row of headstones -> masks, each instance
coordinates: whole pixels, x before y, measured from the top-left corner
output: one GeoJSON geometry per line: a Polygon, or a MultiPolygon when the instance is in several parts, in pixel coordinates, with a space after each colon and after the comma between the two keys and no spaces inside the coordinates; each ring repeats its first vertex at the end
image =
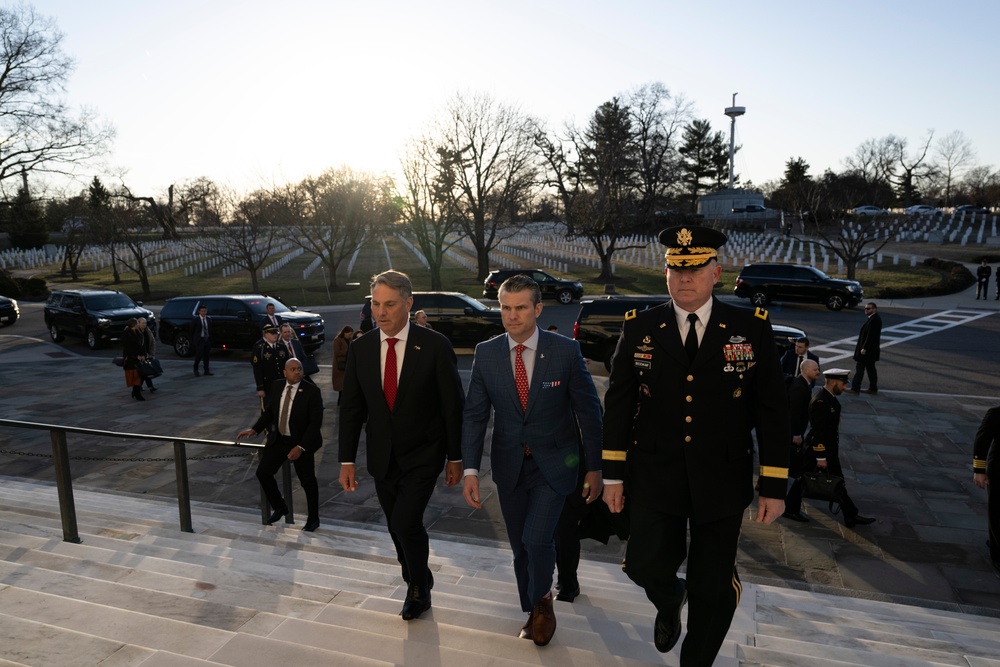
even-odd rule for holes
{"type": "MultiPolygon", "coordinates": [[[[242,271],[247,270],[245,266],[237,264],[231,264],[222,268],[222,277],[226,278],[242,271]]],[[[272,253],[279,253],[289,249],[295,247],[291,242],[284,242],[270,249],[272,253]]],[[[222,262],[222,258],[218,258],[216,262],[202,270],[207,270],[216,266],[222,262]]],[[[273,271],[267,272],[267,266],[261,272],[261,277],[268,277],[273,271]],[[266,271],[268,275],[264,275],[266,271]]],[[[200,270],[191,274],[200,273],[200,270]]],[[[185,276],[189,275],[186,270],[185,276]]],[[[282,261],[279,258],[278,262],[282,261]]]]}
{"type": "MultiPolygon", "coordinates": [[[[262,279],[266,279],[276,271],[281,269],[293,260],[300,256],[306,251],[300,247],[296,247],[274,262],[262,269],[261,274],[262,279]]],[[[288,244],[284,244],[286,247],[279,248],[279,251],[287,248],[288,244]]]]}

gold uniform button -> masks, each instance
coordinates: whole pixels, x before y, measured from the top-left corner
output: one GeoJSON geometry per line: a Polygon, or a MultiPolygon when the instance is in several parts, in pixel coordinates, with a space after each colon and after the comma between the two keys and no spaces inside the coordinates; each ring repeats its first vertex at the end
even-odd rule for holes
{"type": "Polygon", "coordinates": [[[693,375],[688,375],[686,378],[687,381],[693,381],[694,378],[693,375]]]}
{"type": "Polygon", "coordinates": [[[693,401],[693,397],[689,395],[685,397],[686,402],[688,402],[689,403],[693,401]]]}
{"type": "Polygon", "coordinates": [[[689,443],[689,442],[693,441],[692,440],[691,436],[686,436],[685,438],[685,442],[689,443]]]}
{"type": "Polygon", "coordinates": [[[744,377],[743,373],[742,375],[741,373],[738,378],[742,380],[744,377]]]}
{"type": "Polygon", "coordinates": [[[687,416],[685,419],[685,420],[687,423],[691,423],[693,420],[691,416],[687,416]]]}

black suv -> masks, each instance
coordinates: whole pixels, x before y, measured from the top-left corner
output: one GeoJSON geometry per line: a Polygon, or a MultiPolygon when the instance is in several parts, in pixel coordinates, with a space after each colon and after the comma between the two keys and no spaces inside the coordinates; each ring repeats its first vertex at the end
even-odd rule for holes
{"type": "MultiPolygon", "coordinates": [[[[606,368],[610,370],[611,360],[620,336],[625,313],[635,309],[642,311],[666,302],[669,297],[663,296],[646,296],[610,295],[581,301],[581,308],[574,326],[573,336],[579,343],[583,356],[588,359],[604,363],[606,368]]],[[[800,329],[772,323],[775,342],[780,355],[792,346],[795,339],[807,335],[800,329]]]]}
{"type": "MultiPolygon", "coordinates": [[[[504,329],[499,309],[488,307],[468,295],[457,292],[414,292],[411,314],[421,309],[427,314],[429,327],[448,338],[456,348],[470,347],[503,333],[504,329]]],[[[369,295],[361,311],[371,316],[371,299],[369,295]]]]}
{"type": "Polygon", "coordinates": [[[67,335],[85,339],[90,349],[95,350],[104,342],[120,340],[128,320],[132,318],[146,318],[148,328],[155,334],[157,326],[154,314],[121,292],[103,289],[66,289],[53,291],[48,298],[43,309],[44,320],[53,342],[62,342],[67,335]]]}
{"type": "Polygon", "coordinates": [[[0,296],[0,322],[6,325],[11,325],[15,323],[19,316],[19,308],[16,300],[4,296],[0,296]]]}
{"type": "Polygon", "coordinates": [[[755,306],[762,307],[773,301],[783,301],[825,304],[831,310],[838,311],[845,307],[854,307],[863,300],[863,289],[858,281],[831,278],[821,271],[811,266],[775,263],[747,264],[737,278],[734,290],[735,296],[750,299],[755,306]]]}
{"type": "Polygon", "coordinates": [[[312,354],[325,343],[325,325],[321,316],[310,312],[292,310],[276,298],[260,295],[208,295],[204,296],[179,297],[167,300],[160,314],[160,341],[173,347],[176,354],[182,357],[189,357],[194,353],[190,336],[190,325],[200,306],[206,305],[211,324],[212,348],[251,351],[255,343],[261,339],[261,332],[267,304],[275,304],[275,313],[283,323],[288,322],[293,328],[307,354],[312,354]]]}
{"type": "Polygon", "coordinates": [[[576,300],[583,298],[584,291],[582,282],[559,279],[539,269],[510,269],[506,270],[491,270],[484,282],[483,297],[493,299],[497,298],[499,286],[508,278],[515,275],[525,275],[530,277],[538,284],[543,298],[554,298],[563,304],[569,304],[576,300]]]}

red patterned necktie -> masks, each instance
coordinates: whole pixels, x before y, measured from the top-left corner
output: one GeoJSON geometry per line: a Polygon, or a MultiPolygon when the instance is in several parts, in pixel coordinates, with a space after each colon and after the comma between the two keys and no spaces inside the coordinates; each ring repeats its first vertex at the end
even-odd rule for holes
{"type": "Polygon", "coordinates": [[[397,360],[396,356],[395,345],[398,340],[397,338],[388,338],[386,341],[388,345],[386,356],[383,383],[383,389],[387,404],[390,410],[393,410],[396,397],[398,384],[397,371],[397,360]]]}
{"type": "Polygon", "coordinates": [[[522,343],[515,346],[516,355],[515,364],[515,382],[522,409],[526,411],[529,391],[529,385],[525,366],[522,357],[522,352],[527,348],[522,343]]]}

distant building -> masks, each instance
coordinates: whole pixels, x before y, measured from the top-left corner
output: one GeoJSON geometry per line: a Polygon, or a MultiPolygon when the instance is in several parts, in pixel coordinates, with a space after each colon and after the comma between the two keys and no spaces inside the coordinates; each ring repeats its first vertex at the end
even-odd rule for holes
{"type": "Polygon", "coordinates": [[[774,212],[746,213],[747,206],[764,208],[764,197],[761,193],[737,188],[726,189],[706,194],[700,197],[697,202],[697,213],[701,215],[706,219],[718,219],[756,217],[768,217],[767,213],[773,216],[774,212]]]}

